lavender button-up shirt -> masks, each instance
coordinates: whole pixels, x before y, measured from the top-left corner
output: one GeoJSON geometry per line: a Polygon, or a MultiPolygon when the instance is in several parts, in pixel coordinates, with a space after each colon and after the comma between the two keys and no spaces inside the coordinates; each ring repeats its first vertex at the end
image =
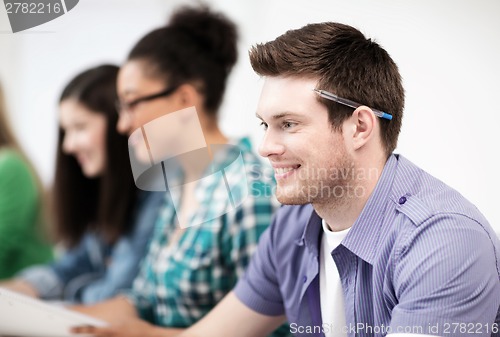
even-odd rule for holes
{"type": "MultiPolygon", "coordinates": [[[[500,321],[496,317],[500,302],[500,244],[493,230],[478,209],[457,192],[419,168],[400,155],[392,155],[388,160],[376,187],[360,215],[343,241],[331,254],[337,266],[342,283],[348,336],[384,336],[389,333],[409,333],[445,336],[498,336],[500,321]]],[[[320,308],[319,279],[319,259],[321,231],[321,220],[310,205],[300,206],[284,206],[277,213],[271,226],[261,238],[258,249],[245,275],[235,287],[236,296],[248,307],[264,315],[286,315],[295,336],[321,336],[330,326],[329,322],[322,322],[320,308]]]]}

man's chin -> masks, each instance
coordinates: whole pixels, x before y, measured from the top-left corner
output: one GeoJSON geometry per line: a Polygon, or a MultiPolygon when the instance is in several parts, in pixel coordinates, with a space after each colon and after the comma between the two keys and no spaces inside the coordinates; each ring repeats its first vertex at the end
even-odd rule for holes
{"type": "Polygon", "coordinates": [[[281,194],[277,194],[276,197],[279,202],[284,205],[301,205],[308,204],[310,201],[306,198],[303,196],[285,195],[281,194]]]}

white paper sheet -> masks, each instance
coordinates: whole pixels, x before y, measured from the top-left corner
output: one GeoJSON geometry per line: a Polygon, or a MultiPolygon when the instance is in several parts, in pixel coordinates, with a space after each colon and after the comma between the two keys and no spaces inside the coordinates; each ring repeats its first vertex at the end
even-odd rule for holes
{"type": "Polygon", "coordinates": [[[0,287],[0,336],[44,337],[64,337],[75,336],[75,334],[70,334],[69,328],[79,325],[105,326],[107,323],[83,314],[72,311],[60,306],[51,304],[16,293],[0,287]]]}

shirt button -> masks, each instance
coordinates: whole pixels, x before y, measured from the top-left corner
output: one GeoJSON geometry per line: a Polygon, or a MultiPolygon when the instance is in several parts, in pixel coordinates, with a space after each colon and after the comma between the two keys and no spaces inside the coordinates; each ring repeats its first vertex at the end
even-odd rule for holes
{"type": "Polygon", "coordinates": [[[405,203],[407,200],[408,199],[404,196],[402,196],[399,200],[399,204],[401,204],[401,205],[405,203]]]}
{"type": "Polygon", "coordinates": [[[307,279],[307,277],[305,274],[303,277],[303,283],[306,283],[307,279]]]}

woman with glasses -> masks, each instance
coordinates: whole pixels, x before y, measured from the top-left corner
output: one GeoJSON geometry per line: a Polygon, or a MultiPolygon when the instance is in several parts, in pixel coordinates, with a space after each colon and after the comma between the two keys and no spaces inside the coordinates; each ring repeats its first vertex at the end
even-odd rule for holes
{"type": "Polygon", "coordinates": [[[251,149],[248,139],[231,140],[218,127],[218,111],[223,99],[227,78],[237,58],[237,35],[235,25],[221,14],[212,12],[206,8],[192,8],[186,7],[175,12],[167,26],[154,30],[141,39],[132,49],[118,76],[118,93],[120,100],[120,117],[117,128],[130,136],[129,144],[140,162],[151,159],[152,164],[161,164],[168,189],[167,199],[147,256],[131,292],[124,296],[90,307],[77,309],[115,324],[103,329],[86,327],[74,331],[99,335],[142,336],[157,334],[172,335],[193,324],[207,313],[231,290],[238,278],[242,276],[261,234],[270,223],[275,205],[272,201],[271,186],[264,180],[261,163],[251,149]],[[244,165],[238,166],[236,158],[241,158],[244,165]],[[168,159],[159,163],[158,158],[168,159]]]}
{"type": "Polygon", "coordinates": [[[11,277],[21,269],[33,264],[49,262],[52,258],[52,249],[44,238],[42,226],[45,222],[43,216],[42,184],[39,180],[35,171],[18,144],[13,133],[9,127],[3,94],[0,87],[0,280],[11,277]]]}
{"type": "Polygon", "coordinates": [[[24,270],[7,285],[11,289],[46,299],[55,299],[78,303],[94,303],[116,295],[120,291],[129,288],[138,271],[138,265],[147,247],[162,198],[161,194],[138,191],[134,184],[128,154],[127,138],[116,131],[118,115],[115,107],[118,66],[103,65],[85,71],[74,78],[63,90],[59,106],[59,131],[54,188],[54,205],[56,233],[66,249],[61,258],[49,265],[39,265],[24,270]]]}

